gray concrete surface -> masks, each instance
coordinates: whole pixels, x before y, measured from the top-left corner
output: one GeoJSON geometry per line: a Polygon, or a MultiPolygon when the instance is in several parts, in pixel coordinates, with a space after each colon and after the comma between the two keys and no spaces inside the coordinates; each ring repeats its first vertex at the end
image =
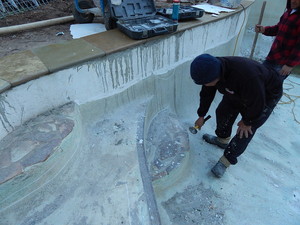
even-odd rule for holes
{"type": "MultiPolygon", "coordinates": [[[[48,151],[47,160],[41,163],[32,163],[17,176],[0,185],[0,225],[65,224],[80,225],[151,224],[158,225],[223,224],[230,225],[267,224],[278,225],[287,224],[296,225],[300,218],[300,202],[298,186],[299,172],[297,161],[299,154],[296,150],[299,145],[290,134],[285,140],[293,147],[287,149],[278,139],[274,140],[267,135],[270,130],[275,130],[279,122],[290,121],[290,115],[284,111],[275,111],[273,122],[267,126],[268,130],[262,130],[241,161],[242,166],[230,168],[229,174],[220,180],[214,178],[210,172],[211,168],[222,154],[220,150],[204,142],[200,137],[204,132],[213,133],[215,125],[214,119],[209,120],[203,129],[196,135],[188,134],[188,127],[195,122],[199,96],[199,87],[192,82],[188,75],[190,61],[186,59],[171,67],[161,65],[166,61],[155,58],[158,54],[153,56],[156,67],[155,73],[149,62],[143,64],[146,68],[139,68],[134,72],[143,71],[137,79],[144,82],[134,82],[122,89],[120,84],[130,82],[128,74],[135,70],[117,67],[123,62],[113,64],[111,58],[107,59],[110,70],[121,69],[112,81],[115,89],[121,89],[108,98],[95,91],[92,99],[83,103],[77,102],[68,114],[60,114],[60,125],[68,124],[70,134],[60,136],[62,142],[57,142],[52,151],[48,151]],[[148,71],[152,76],[147,76],[148,71]]],[[[96,70],[96,76],[102,83],[92,76],[91,83],[96,83],[96,90],[103,85],[105,95],[109,90],[109,79],[99,72],[101,68],[108,69],[100,63],[92,63],[84,68],[76,68],[79,72],[91,73],[92,68],[96,70]]],[[[52,76],[60,81],[65,91],[65,84],[81,86],[72,81],[83,74],[72,74],[73,70],[66,70],[52,76]],[[71,74],[65,77],[66,81],[61,78],[66,72],[71,74]]],[[[236,41],[232,40],[229,50],[228,43],[217,44],[215,48],[205,50],[218,55],[230,51],[236,41]]],[[[40,93],[40,84],[50,80],[46,78],[19,88],[40,93]]],[[[47,140],[51,142],[51,124],[45,128],[40,122],[41,132],[47,140]]],[[[86,88],[81,91],[77,88],[64,97],[70,100],[76,91],[83,95],[81,102],[90,92],[86,88]]],[[[23,155],[15,155],[20,159],[31,151],[31,144],[23,155]]],[[[297,132],[297,124],[291,124],[289,129],[297,132]]],[[[213,115],[218,99],[213,104],[210,114],[213,115]]],[[[140,52],[143,57],[149,46],[145,46],[140,52]]],[[[56,134],[63,134],[65,129],[57,129],[56,134]]],[[[56,85],[47,83],[51,90],[56,85]]],[[[7,165],[8,160],[3,160],[1,165],[7,165]]],[[[128,58],[128,52],[120,57],[128,58]]],[[[55,114],[48,112],[49,119],[55,114]]]]}

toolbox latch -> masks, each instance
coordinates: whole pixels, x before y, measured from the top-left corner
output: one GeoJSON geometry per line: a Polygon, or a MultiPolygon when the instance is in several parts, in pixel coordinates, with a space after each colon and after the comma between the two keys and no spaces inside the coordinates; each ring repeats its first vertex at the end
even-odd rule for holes
{"type": "Polygon", "coordinates": [[[159,28],[155,28],[153,31],[155,32],[153,33],[160,34],[168,33],[168,30],[164,27],[157,27],[159,28]]]}

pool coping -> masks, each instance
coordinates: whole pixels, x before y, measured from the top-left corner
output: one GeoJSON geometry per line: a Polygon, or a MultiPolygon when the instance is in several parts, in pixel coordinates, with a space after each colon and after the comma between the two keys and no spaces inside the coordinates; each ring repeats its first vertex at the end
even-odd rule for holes
{"type": "Polygon", "coordinates": [[[224,19],[247,9],[254,1],[248,0],[243,2],[235,11],[228,13],[221,13],[216,17],[206,13],[200,18],[195,20],[180,22],[177,31],[170,34],[139,40],[133,40],[117,29],[115,29],[92,35],[59,43],[53,44],[16,53],[0,58],[1,69],[0,72],[0,94],[12,88],[43,76],[49,75],[52,73],[92,59],[103,57],[117,52],[160,39],[168,37],[175,34],[181,33],[189,29],[209,23],[224,19]]]}

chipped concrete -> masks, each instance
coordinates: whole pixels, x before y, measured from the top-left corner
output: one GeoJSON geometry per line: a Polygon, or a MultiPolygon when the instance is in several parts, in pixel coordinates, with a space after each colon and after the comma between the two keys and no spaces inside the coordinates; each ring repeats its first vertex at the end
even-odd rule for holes
{"type": "Polygon", "coordinates": [[[153,181],[162,178],[171,174],[174,170],[179,168],[184,169],[184,166],[182,165],[189,155],[189,142],[187,130],[185,128],[180,122],[176,115],[168,110],[163,110],[157,114],[157,115],[153,120],[147,133],[147,142],[145,143],[146,149],[145,149],[149,166],[149,170],[153,181]]]}

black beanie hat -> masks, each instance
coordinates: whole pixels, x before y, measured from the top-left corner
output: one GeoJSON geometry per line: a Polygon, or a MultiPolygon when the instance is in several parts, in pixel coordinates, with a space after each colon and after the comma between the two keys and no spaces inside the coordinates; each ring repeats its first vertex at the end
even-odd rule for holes
{"type": "Polygon", "coordinates": [[[190,73],[192,78],[196,84],[203,85],[211,82],[220,77],[221,69],[221,64],[220,60],[215,57],[208,54],[203,54],[196,57],[191,64],[190,69],[190,73]]]}

